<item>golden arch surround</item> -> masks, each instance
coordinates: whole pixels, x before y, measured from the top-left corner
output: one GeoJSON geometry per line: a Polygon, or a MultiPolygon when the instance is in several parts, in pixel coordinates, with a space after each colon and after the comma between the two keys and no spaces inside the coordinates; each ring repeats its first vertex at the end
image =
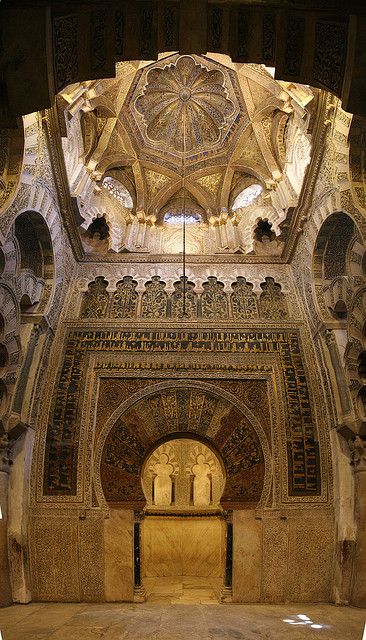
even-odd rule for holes
{"type": "MultiPolygon", "coordinates": [[[[253,507],[262,508],[268,502],[272,484],[272,456],[267,438],[258,420],[247,406],[230,393],[212,384],[194,380],[170,380],[151,385],[142,391],[135,393],[115,410],[106,423],[96,444],[93,471],[94,485],[99,503],[105,507],[110,506],[105,496],[101,471],[102,460],[107,440],[117,422],[131,408],[140,402],[159,393],[170,389],[191,390],[200,390],[225,401],[244,417],[250,426],[258,441],[263,459],[264,471],[260,499],[251,503],[253,507]]],[[[141,487],[142,499],[137,501],[126,501],[125,506],[123,501],[115,505],[127,508],[141,508],[145,501],[141,487]]],[[[140,478],[140,471],[147,454],[161,442],[162,438],[156,438],[144,453],[139,470],[136,475],[140,478]]],[[[219,453],[219,457],[223,457],[219,447],[207,437],[205,443],[219,453]]],[[[227,489],[229,477],[228,469],[226,468],[227,483],[222,500],[223,506],[225,503],[225,493],[227,489]]],[[[186,437],[197,439],[196,432],[186,431],[186,437]]],[[[182,433],[172,432],[165,437],[182,437],[182,433]]],[[[240,503],[235,504],[229,500],[227,505],[240,507],[240,503]]],[[[243,506],[248,503],[243,500],[243,506]]]]}

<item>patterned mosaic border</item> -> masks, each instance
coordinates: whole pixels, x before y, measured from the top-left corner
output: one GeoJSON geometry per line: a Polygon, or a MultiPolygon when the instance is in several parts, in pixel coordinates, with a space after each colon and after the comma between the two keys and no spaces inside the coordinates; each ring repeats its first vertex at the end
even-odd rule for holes
{"type": "Polygon", "coordinates": [[[288,420],[286,427],[289,462],[289,495],[295,497],[315,497],[321,494],[319,450],[315,427],[313,422],[305,371],[301,352],[299,331],[295,329],[278,331],[192,330],[183,331],[145,330],[134,331],[104,330],[86,330],[69,329],[63,363],[57,387],[57,393],[48,429],[45,453],[44,496],[76,496],[78,454],[80,442],[80,429],[81,403],[83,399],[82,387],[85,382],[86,358],[89,354],[125,354],[142,353],[146,354],[171,353],[192,354],[253,355],[257,357],[266,354],[275,355],[280,361],[285,385],[288,420]]]}

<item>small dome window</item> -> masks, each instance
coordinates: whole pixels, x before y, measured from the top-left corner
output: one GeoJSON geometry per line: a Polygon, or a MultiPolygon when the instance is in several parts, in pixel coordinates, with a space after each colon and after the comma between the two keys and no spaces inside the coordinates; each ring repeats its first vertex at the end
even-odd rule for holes
{"type": "Polygon", "coordinates": [[[168,212],[164,214],[163,222],[172,225],[182,225],[185,218],[185,224],[189,225],[201,223],[202,219],[199,213],[189,211],[184,215],[180,212],[168,212]]]}
{"type": "Polygon", "coordinates": [[[232,209],[234,211],[240,208],[246,207],[253,203],[259,196],[263,192],[263,187],[258,184],[253,184],[241,191],[236,198],[233,204],[232,209]]]}
{"type": "Polygon", "coordinates": [[[126,208],[131,210],[133,207],[133,202],[130,194],[124,185],[117,180],[107,175],[103,180],[102,184],[104,188],[126,208]]]}

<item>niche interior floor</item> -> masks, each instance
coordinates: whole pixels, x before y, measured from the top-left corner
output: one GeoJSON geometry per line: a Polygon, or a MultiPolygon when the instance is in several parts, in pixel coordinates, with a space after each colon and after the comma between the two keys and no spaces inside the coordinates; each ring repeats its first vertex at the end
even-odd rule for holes
{"type": "Polygon", "coordinates": [[[217,604],[219,601],[220,592],[223,582],[222,578],[179,576],[177,577],[144,577],[143,582],[147,597],[147,601],[162,604],[217,604]]]}
{"type": "Polygon", "coordinates": [[[0,627],[2,640],[316,640],[362,640],[366,614],[365,610],[348,607],[338,607],[330,605],[253,605],[191,604],[179,605],[151,603],[141,604],[69,604],[37,603],[26,605],[17,605],[0,610],[0,627]]]}

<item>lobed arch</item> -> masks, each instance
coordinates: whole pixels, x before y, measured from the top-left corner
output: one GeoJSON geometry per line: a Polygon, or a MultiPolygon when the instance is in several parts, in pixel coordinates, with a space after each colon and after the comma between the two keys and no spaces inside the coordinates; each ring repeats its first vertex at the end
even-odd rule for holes
{"type": "Polygon", "coordinates": [[[195,380],[171,380],[158,383],[134,394],[116,409],[102,428],[96,444],[94,462],[94,482],[98,499],[105,506],[118,506],[124,508],[140,508],[146,505],[140,478],[144,463],[153,450],[161,443],[172,439],[185,437],[198,440],[210,447],[224,464],[226,479],[225,489],[221,502],[222,506],[230,508],[252,508],[265,505],[269,500],[272,478],[272,459],[269,443],[260,423],[247,406],[232,394],[212,384],[195,380]],[[207,398],[217,408],[219,401],[223,417],[215,434],[203,433],[201,421],[195,429],[188,415],[187,424],[191,428],[177,430],[170,425],[165,433],[146,425],[142,419],[136,421],[136,415],[144,415],[147,405],[156,407],[161,410],[160,399],[174,392],[179,394],[182,404],[193,397],[204,403],[207,398]],[[119,442],[122,432],[124,442],[122,454],[118,447],[115,460],[113,437],[119,442]],[[247,479],[247,495],[243,489],[243,477],[247,479]],[[248,449],[248,443],[252,444],[252,455],[248,449]],[[253,455],[253,465],[247,460],[253,455]],[[117,457],[124,454],[124,460],[117,457]]]}
{"type": "Polygon", "coordinates": [[[22,311],[34,312],[36,305],[41,302],[43,298],[49,296],[55,277],[54,254],[52,237],[46,221],[42,214],[34,210],[28,210],[18,214],[14,221],[13,228],[13,237],[17,255],[17,277],[18,289],[20,293],[22,311]],[[24,303],[27,299],[29,303],[26,307],[24,303]]]}
{"type": "Polygon", "coordinates": [[[141,470],[141,476],[144,494],[147,501],[147,509],[176,509],[190,511],[200,508],[217,511],[225,484],[225,466],[218,451],[214,449],[211,442],[197,437],[193,439],[183,432],[182,437],[165,438],[156,445],[145,458],[141,470]],[[195,480],[197,470],[201,472],[195,480]],[[195,485],[199,492],[195,496],[195,485]],[[200,464],[200,470],[196,467],[200,464]]]}
{"type": "MultiPolygon", "coordinates": [[[[99,269],[95,271],[94,279],[88,282],[84,279],[79,281],[79,297],[74,309],[78,311],[78,315],[87,321],[97,317],[106,319],[116,317],[124,318],[159,317],[162,321],[181,317],[182,289],[183,277],[177,272],[170,278],[164,280],[157,269],[144,278],[137,278],[133,269],[122,273],[117,277],[103,274],[99,269]],[[145,314],[144,303],[145,298],[150,315],[145,314]],[[142,305],[138,302],[140,297],[142,305]]],[[[284,282],[278,282],[265,270],[251,282],[241,275],[228,279],[216,269],[202,278],[197,279],[192,275],[186,278],[186,311],[191,318],[221,321],[229,317],[235,320],[247,320],[255,317],[278,322],[286,321],[294,313],[288,289],[284,282]]]]}
{"type": "Polygon", "coordinates": [[[208,447],[218,459],[224,478],[226,477],[226,467],[221,452],[210,439],[198,433],[184,432],[180,432],[176,433],[173,433],[166,435],[155,441],[147,451],[140,470],[143,472],[150,457],[156,449],[165,444],[177,439],[192,439],[192,435],[194,435],[194,440],[208,447]]]}
{"type": "Polygon", "coordinates": [[[320,316],[324,322],[332,320],[342,322],[346,318],[351,302],[353,292],[354,280],[363,275],[362,268],[365,252],[365,247],[359,229],[352,215],[341,210],[330,212],[319,226],[313,247],[312,260],[313,286],[320,316]]]}

